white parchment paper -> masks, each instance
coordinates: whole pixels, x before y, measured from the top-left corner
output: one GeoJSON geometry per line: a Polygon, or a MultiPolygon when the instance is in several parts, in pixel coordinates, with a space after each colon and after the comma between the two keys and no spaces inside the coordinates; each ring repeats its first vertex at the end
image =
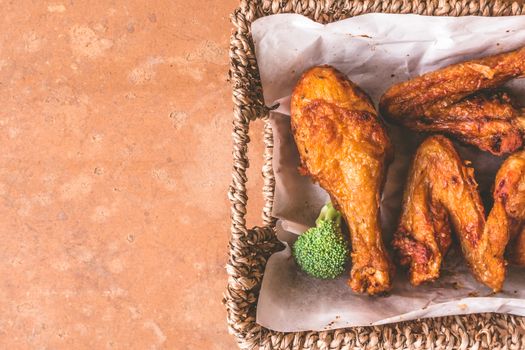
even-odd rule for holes
{"type": "MultiPolygon", "coordinates": [[[[300,15],[286,14],[261,18],[251,25],[266,105],[278,107],[271,117],[274,135],[274,167],[276,182],[273,215],[278,218],[278,237],[288,246],[284,251],[274,254],[267,263],[257,310],[257,322],[268,328],[281,331],[321,330],[353,326],[382,324],[426,317],[483,312],[511,313],[525,316],[525,270],[510,268],[503,292],[494,295],[472,278],[461,256],[453,250],[447,255],[441,278],[435,283],[415,288],[410,286],[403,271],[399,270],[394,281],[394,288],[388,296],[370,297],[353,293],[346,284],[347,275],[332,281],[323,281],[308,277],[297,268],[288,248],[301,232],[313,224],[320,209],[328,199],[326,192],[298,173],[299,157],[290,129],[289,112],[289,97],[298,79],[304,71],[314,65],[329,64],[340,70],[365,90],[376,103],[387,88],[393,84],[456,62],[511,50],[525,45],[525,16],[513,17],[430,17],[411,15],[369,14],[326,25],[316,23],[300,15]]],[[[396,226],[400,210],[402,194],[410,158],[424,135],[419,135],[397,126],[387,125],[390,137],[395,147],[395,160],[389,169],[381,206],[381,218],[387,243],[396,226]]],[[[472,148],[456,145],[463,158],[472,160],[482,195],[490,208],[490,189],[496,172],[502,160],[472,148]]],[[[516,95],[525,98],[525,81],[517,80],[508,85],[516,95]]]]}

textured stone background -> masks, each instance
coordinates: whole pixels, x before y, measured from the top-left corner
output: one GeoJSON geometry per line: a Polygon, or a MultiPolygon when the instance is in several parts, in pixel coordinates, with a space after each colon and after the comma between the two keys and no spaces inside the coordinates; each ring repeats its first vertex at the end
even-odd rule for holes
{"type": "MultiPolygon", "coordinates": [[[[227,333],[224,309],[220,301],[226,284],[225,269],[229,224],[229,204],[226,195],[231,169],[231,90],[227,80],[230,25],[229,14],[237,4],[236,0],[78,1],[51,1],[2,1],[2,20],[0,24],[0,278],[0,349],[234,349],[234,341],[227,333]]],[[[261,125],[254,127],[250,195],[255,198],[249,222],[259,224],[261,125]]]]}

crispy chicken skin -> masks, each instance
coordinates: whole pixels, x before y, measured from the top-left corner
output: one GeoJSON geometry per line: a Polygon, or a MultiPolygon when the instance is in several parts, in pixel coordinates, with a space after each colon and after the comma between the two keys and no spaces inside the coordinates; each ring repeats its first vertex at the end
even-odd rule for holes
{"type": "Polygon", "coordinates": [[[509,157],[504,163],[497,174],[495,186],[494,197],[499,199],[504,207],[510,222],[510,230],[509,235],[511,240],[507,248],[509,263],[520,266],[525,266],[525,151],[521,151],[509,157]]]}
{"type": "MultiPolygon", "coordinates": [[[[439,278],[442,260],[451,244],[451,228],[454,231],[460,243],[463,254],[475,278],[496,292],[501,290],[505,277],[505,249],[511,236],[517,237],[518,231],[523,229],[523,220],[525,216],[525,152],[521,152],[508,158],[501,167],[496,176],[494,195],[494,205],[486,220],[472,168],[462,162],[451,141],[442,136],[434,136],[425,140],[418,149],[412,164],[404,194],[402,215],[392,243],[400,259],[401,264],[409,266],[409,275],[411,283],[416,285],[439,278]]],[[[523,255],[519,248],[512,251],[518,262],[523,255]]]]}
{"type": "Polygon", "coordinates": [[[382,96],[380,103],[380,111],[385,118],[417,131],[444,133],[455,137],[463,142],[474,145],[483,150],[498,155],[512,152],[522,147],[525,131],[525,113],[523,109],[518,108],[509,94],[498,88],[509,80],[525,75],[525,47],[515,51],[452,65],[393,86],[382,96]]]}
{"type": "Polygon", "coordinates": [[[384,182],[386,167],[392,155],[391,145],[385,130],[369,97],[353,83],[334,68],[327,66],[319,66],[305,72],[294,89],[291,100],[291,121],[294,137],[297,144],[301,160],[303,174],[308,175],[330,194],[332,201],[342,213],[349,227],[352,250],[352,266],[349,284],[354,291],[363,293],[376,294],[389,290],[391,286],[393,267],[383,244],[379,218],[380,195],[384,182]]]}

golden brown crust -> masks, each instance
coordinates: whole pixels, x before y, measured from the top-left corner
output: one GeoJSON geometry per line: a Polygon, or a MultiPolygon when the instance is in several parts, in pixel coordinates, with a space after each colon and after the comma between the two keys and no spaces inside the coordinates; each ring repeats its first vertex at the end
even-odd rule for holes
{"type": "MultiPolygon", "coordinates": [[[[404,195],[403,208],[399,226],[392,243],[400,258],[401,263],[410,267],[410,282],[415,285],[434,280],[439,277],[442,260],[450,245],[451,226],[459,239],[463,254],[476,279],[496,291],[501,290],[505,277],[505,248],[511,236],[517,236],[517,231],[522,229],[525,216],[525,151],[510,157],[498,171],[494,194],[494,206],[486,220],[472,169],[465,165],[448,139],[441,136],[433,136],[424,141],[418,149],[412,164],[404,195]]],[[[523,255],[513,250],[511,254],[523,255]]]]}
{"type": "Polygon", "coordinates": [[[525,267],[525,229],[522,225],[522,229],[521,231],[512,242],[509,251],[509,258],[511,263],[518,266],[525,267]]]}
{"type": "Polygon", "coordinates": [[[313,68],[304,73],[293,93],[291,103],[291,117],[293,134],[298,147],[304,173],[308,174],[328,192],[336,206],[341,210],[349,228],[352,247],[352,268],[349,283],[354,291],[375,294],[389,290],[391,286],[393,267],[385,250],[380,227],[379,216],[380,193],[382,189],[387,162],[392,153],[390,143],[385,130],[378,119],[373,105],[366,94],[334,68],[327,66],[313,68]]]}
{"type": "Polygon", "coordinates": [[[517,108],[508,94],[495,90],[511,79],[523,76],[525,72],[525,48],[511,52],[453,65],[392,86],[381,98],[380,109],[384,117],[417,131],[438,132],[449,134],[466,143],[472,144],[483,150],[498,155],[512,152],[522,147],[525,130],[523,111],[517,108]]]}
{"type": "Polygon", "coordinates": [[[509,218],[510,227],[509,236],[511,240],[507,248],[509,262],[514,265],[525,266],[525,151],[521,151],[509,157],[502,165],[496,177],[494,195],[495,201],[501,202],[509,218]]]}

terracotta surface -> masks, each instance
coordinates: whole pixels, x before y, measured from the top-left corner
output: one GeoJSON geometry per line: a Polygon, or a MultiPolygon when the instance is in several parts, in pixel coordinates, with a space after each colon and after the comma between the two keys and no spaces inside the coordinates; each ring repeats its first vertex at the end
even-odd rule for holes
{"type": "MultiPolygon", "coordinates": [[[[231,89],[227,80],[230,25],[229,14],[237,4],[236,0],[204,1],[67,1],[59,2],[29,1],[3,2],[0,26],[0,209],[0,349],[232,349],[236,346],[227,329],[221,298],[226,284],[225,264],[229,234],[229,204],[226,194],[231,172],[231,89]]],[[[256,157],[249,174],[258,180],[250,184],[250,194],[255,197],[250,223],[260,223],[260,160],[256,157]]],[[[260,125],[256,125],[253,138],[255,154],[261,153],[260,125]]]]}

